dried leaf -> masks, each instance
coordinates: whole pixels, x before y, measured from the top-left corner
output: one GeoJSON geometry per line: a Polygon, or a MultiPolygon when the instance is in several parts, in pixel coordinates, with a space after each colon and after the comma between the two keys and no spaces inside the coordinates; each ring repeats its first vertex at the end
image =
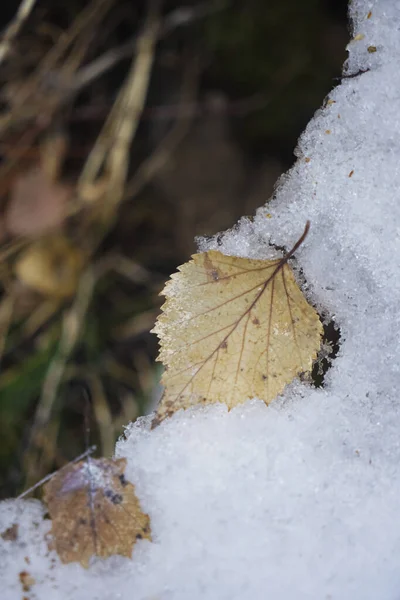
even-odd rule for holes
{"type": "Polygon", "coordinates": [[[16,541],[18,538],[18,531],[19,527],[17,523],[14,523],[8,528],[0,534],[0,536],[3,540],[8,541],[16,541]]]}
{"type": "Polygon", "coordinates": [[[35,583],[35,579],[26,571],[21,571],[19,574],[19,579],[22,586],[23,591],[25,592],[29,592],[31,588],[35,583]]]}
{"type": "Polygon", "coordinates": [[[106,557],[116,554],[130,557],[135,543],[137,539],[146,538],[150,539],[150,523],[148,515],[143,513],[135,493],[134,486],[124,478],[125,459],[114,460],[102,458],[75,463],[61,470],[44,486],[45,492],[44,500],[47,504],[52,521],[51,533],[56,551],[64,563],[79,562],[87,569],[90,558],[94,555],[106,557]]]}
{"type": "Polygon", "coordinates": [[[179,272],[173,275],[162,292],[167,298],[154,330],[160,338],[160,354],[158,358],[166,366],[162,381],[165,391],[153,422],[153,426],[179,409],[199,403],[225,402],[229,408],[256,396],[269,404],[298,373],[310,371],[320,346],[323,329],[317,313],[307,302],[297,284],[287,261],[303,241],[308,229],[308,223],[304,234],[285,258],[274,260],[253,260],[229,256],[213,251],[193,255],[192,260],[178,268],[179,272]]]}
{"type": "Polygon", "coordinates": [[[19,280],[32,289],[42,294],[59,298],[69,297],[74,294],[84,261],[82,254],[78,248],[61,235],[45,237],[33,243],[22,252],[15,264],[15,271],[19,280]]]}
{"type": "Polygon", "coordinates": [[[5,214],[5,228],[11,235],[39,235],[48,230],[56,228],[61,224],[65,217],[67,203],[72,194],[72,188],[67,185],[53,181],[42,167],[35,167],[22,173],[16,178],[11,191],[10,198],[5,214]]]}

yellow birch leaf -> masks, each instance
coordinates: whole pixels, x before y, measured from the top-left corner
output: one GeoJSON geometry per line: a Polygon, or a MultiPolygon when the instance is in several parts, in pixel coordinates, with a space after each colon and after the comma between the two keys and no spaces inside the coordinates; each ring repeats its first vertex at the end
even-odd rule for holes
{"type": "Polygon", "coordinates": [[[288,261],[304,239],[310,226],[307,222],[304,234],[285,257],[274,260],[254,260],[229,256],[213,250],[193,255],[192,260],[178,268],[178,273],[173,274],[162,293],[167,299],[154,329],[160,340],[160,353],[158,359],[166,366],[162,381],[165,389],[153,422],[153,427],[178,410],[194,405],[221,402],[231,408],[255,396],[269,404],[300,373],[309,371],[320,347],[323,330],[318,314],[308,303],[298,286],[288,261]]]}
{"type": "Polygon", "coordinates": [[[44,499],[47,505],[52,522],[52,544],[63,563],[79,562],[86,568],[92,555],[106,557],[116,554],[130,557],[137,539],[150,538],[150,523],[148,515],[142,511],[133,486],[124,478],[125,459],[114,460],[102,458],[83,461],[68,466],[61,470],[44,486],[45,492],[44,499]]]}

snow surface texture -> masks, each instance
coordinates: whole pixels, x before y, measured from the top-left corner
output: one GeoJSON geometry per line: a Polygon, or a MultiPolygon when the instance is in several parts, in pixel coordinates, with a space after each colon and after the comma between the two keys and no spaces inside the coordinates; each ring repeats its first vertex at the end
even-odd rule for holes
{"type": "MultiPolygon", "coordinates": [[[[395,600],[400,599],[400,406],[399,402],[400,276],[400,2],[396,0],[352,0],[351,11],[355,33],[365,37],[349,43],[348,75],[369,69],[366,73],[347,79],[330,94],[331,101],[315,116],[300,140],[295,168],[281,179],[274,200],[258,212],[255,221],[243,220],[235,230],[226,233],[219,248],[229,254],[261,258],[272,255],[267,241],[290,248],[301,234],[307,219],[311,219],[311,233],[295,255],[307,281],[309,297],[323,311],[334,317],[341,330],[341,350],[328,374],[325,389],[314,389],[295,381],[270,408],[255,399],[228,413],[223,405],[179,413],[151,432],[146,419],[127,429],[127,439],[117,443],[117,455],[128,458],[127,477],[134,482],[143,507],[151,516],[153,541],[140,541],[135,548],[132,561],[118,557],[96,562],[87,572],[76,564],[59,567],[58,558],[48,552],[41,537],[48,525],[40,521],[40,510],[35,502],[27,505],[2,504],[0,531],[13,521],[12,511],[22,511],[19,541],[0,540],[4,556],[0,557],[2,600],[19,600],[23,595],[18,573],[27,569],[37,581],[27,596],[31,599],[240,600],[282,599],[395,600]]],[[[218,247],[216,241],[201,244],[202,249],[218,247]]]]}

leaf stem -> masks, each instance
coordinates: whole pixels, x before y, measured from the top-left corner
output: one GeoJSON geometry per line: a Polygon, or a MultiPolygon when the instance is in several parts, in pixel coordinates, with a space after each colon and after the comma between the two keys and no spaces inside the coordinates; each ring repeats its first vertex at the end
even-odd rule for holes
{"type": "Polygon", "coordinates": [[[307,220],[303,233],[301,236],[292,248],[286,255],[283,259],[284,263],[285,263],[289,260],[304,241],[309,231],[310,227],[310,222],[311,221],[307,220]]]}

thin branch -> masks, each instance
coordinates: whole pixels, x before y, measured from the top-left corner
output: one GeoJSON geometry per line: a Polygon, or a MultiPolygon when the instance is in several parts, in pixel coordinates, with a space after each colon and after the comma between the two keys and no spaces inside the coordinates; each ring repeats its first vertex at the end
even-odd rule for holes
{"type": "Polygon", "coordinates": [[[18,500],[22,499],[51,479],[58,473],[67,467],[78,462],[83,459],[94,453],[97,448],[94,444],[91,447],[71,461],[59,469],[49,474],[43,478],[35,484],[27,489],[16,498],[18,500]]]}

